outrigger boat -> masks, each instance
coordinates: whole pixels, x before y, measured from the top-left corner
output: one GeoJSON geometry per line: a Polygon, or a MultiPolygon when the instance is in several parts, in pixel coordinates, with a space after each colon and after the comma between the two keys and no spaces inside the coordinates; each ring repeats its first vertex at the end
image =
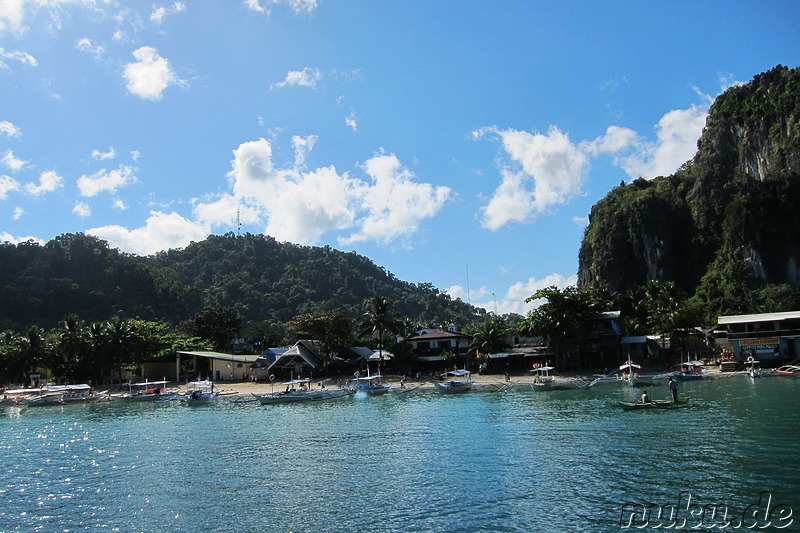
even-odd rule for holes
{"type": "Polygon", "coordinates": [[[443,393],[452,393],[465,392],[471,389],[476,379],[470,377],[472,373],[464,369],[465,370],[455,370],[446,372],[444,382],[434,381],[434,384],[437,391],[443,393]],[[447,379],[449,375],[453,379],[447,379]]]}
{"type": "Polygon", "coordinates": [[[92,387],[86,384],[73,385],[48,386],[38,389],[39,396],[28,398],[22,398],[22,403],[29,406],[38,406],[59,405],[79,403],[89,403],[112,400],[113,399],[104,392],[95,392],[92,387]]]}
{"type": "Polygon", "coordinates": [[[686,397],[687,398],[681,398],[676,401],[668,400],[655,400],[647,402],[619,402],[619,406],[624,410],[636,410],[659,409],[671,409],[690,406],[689,405],[690,398],[686,397]]]}
{"type": "Polygon", "coordinates": [[[166,388],[167,381],[154,381],[152,382],[146,381],[139,383],[129,383],[129,393],[113,397],[117,400],[127,402],[167,401],[177,398],[178,394],[176,391],[167,391],[166,388]]]}
{"type": "Polygon", "coordinates": [[[254,393],[253,396],[263,405],[267,405],[283,403],[290,403],[306,401],[316,398],[321,399],[322,395],[321,391],[315,391],[311,390],[310,379],[301,379],[299,380],[293,380],[283,383],[286,387],[283,391],[273,392],[262,394],[258,394],[254,393]]]}
{"type": "Polygon", "coordinates": [[[776,373],[786,376],[800,376],[800,365],[794,364],[788,364],[780,367],[776,369],[776,373]]]}
{"type": "Polygon", "coordinates": [[[192,405],[205,404],[211,402],[219,395],[219,391],[214,389],[214,384],[209,380],[189,382],[187,390],[183,395],[181,399],[192,405]]]}
{"type": "Polygon", "coordinates": [[[537,363],[533,366],[534,372],[534,381],[530,384],[533,391],[541,391],[564,390],[570,389],[579,388],[585,385],[581,380],[575,379],[569,379],[557,380],[550,372],[556,369],[551,366],[542,366],[537,363]]]}
{"type": "Polygon", "coordinates": [[[392,387],[391,383],[384,382],[382,375],[369,375],[362,377],[356,371],[354,379],[350,380],[344,387],[355,392],[362,392],[371,395],[380,395],[388,393],[392,387]]]}
{"type": "Polygon", "coordinates": [[[672,373],[672,377],[681,381],[687,381],[707,378],[707,372],[704,367],[704,363],[694,360],[696,361],[687,361],[680,364],[680,369],[672,373]]]}

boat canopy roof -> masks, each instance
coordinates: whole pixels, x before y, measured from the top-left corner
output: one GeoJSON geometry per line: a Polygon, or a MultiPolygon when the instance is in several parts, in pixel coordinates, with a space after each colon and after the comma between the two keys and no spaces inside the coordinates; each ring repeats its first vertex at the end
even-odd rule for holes
{"type": "Polygon", "coordinates": [[[555,367],[549,366],[544,366],[534,369],[539,372],[546,371],[550,371],[555,370],[555,367]]]}
{"type": "Polygon", "coordinates": [[[282,383],[285,385],[310,384],[310,379],[296,379],[298,380],[293,380],[286,382],[282,383]]]}
{"type": "Polygon", "coordinates": [[[681,363],[681,365],[690,366],[704,366],[704,363],[699,361],[695,361],[697,360],[693,361],[688,361],[681,363]]]}
{"type": "Polygon", "coordinates": [[[49,392],[63,392],[67,391],[88,390],[92,387],[86,384],[78,384],[76,385],[54,385],[48,386],[44,389],[49,392]]]}
{"type": "Polygon", "coordinates": [[[447,374],[453,376],[467,376],[471,374],[471,372],[467,370],[461,369],[457,369],[459,370],[448,371],[447,374]]]}
{"type": "Polygon", "coordinates": [[[356,378],[356,380],[361,381],[370,381],[374,379],[381,379],[383,376],[379,374],[376,375],[364,376],[356,378]]]}
{"type": "Polygon", "coordinates": [[[629,368],[641,368],[641,366],[637,364],[631,362],[627,362],[629,363],[624,364],[619,367],[620,370],[625,370],[629,368]]]}
{"type": "Polygon", "coordinates": [[[146,381],[148,382],[133,383],[130,385],[135,386],[141,386],[160,385],[164,385],[170,382],[166,381],[146,381]]]}

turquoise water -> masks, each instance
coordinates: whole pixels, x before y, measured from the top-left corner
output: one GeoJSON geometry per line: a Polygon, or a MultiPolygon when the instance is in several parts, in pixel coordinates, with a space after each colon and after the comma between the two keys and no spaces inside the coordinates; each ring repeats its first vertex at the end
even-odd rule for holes
{"type": "MultiPolygon", "coordinates": [[[[691,496],[693,504],[723,506],[738,518],[767,491],[784,515],[773,514],[771,526],[790,525],[783,531],[800,530],[800,467],[796,466],[800,429],[800,379],[733,377],[681,385],[681,394],[693,397],[693,407],[663,411],[621,411],[615,402],[633,401],[640,391],[613,386],[572,391],[442,394],[428,393],[346,399],[320,403],[267,406],[221,400],[210,406],[97,404],[42,408],[3,408],[0,418],[0,531],[74,531],[101,530],[131,532],[195,531],[280,532],[354,531],[619,531],[621,519],[633,529],[659,526],[654,514],[627,522],[632,508],[675,505],[691,496]]],[[[705,530],[722,530],[718,517],[704,521],[705,530]]],[[[667,398],[667,387],[650,388],[652,398],[667,398]]],[[[733,522],[725,530],[744,529],[753,522],[733,522]]]]}

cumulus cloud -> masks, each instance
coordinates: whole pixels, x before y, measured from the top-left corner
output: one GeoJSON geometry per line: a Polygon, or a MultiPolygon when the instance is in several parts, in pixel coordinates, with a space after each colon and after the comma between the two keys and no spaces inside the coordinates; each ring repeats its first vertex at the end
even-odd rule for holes
{"type": "Polygon", "coordinates": [[[38,61],[28,53],[20,51],[6,51],[4,48],[0,47],[0,68],[9,68],[7,60],[10,60],[21,63],[23,65],[34,66],[38,66],[38,61]]]}
{"type": "Polygon", "coordinates": [[[25,212],[22,208],[18,207],[15,207],[12,212],[12,219],[16,221],[17,220],[18,220],[23,216],[25,212]]]}
{"type": "Polygon", "coordinates": [[[91,156],[95,159],[99,160],[103,160],[114,159],[115,155],[115,150],[111,146],[107,152],[102,152],[96,149],[92,151],[91,156]]]}
{"type": "Polygon", "coordinates": [[[499,163],[500,182],[488,202],[479,212],[481,223],[486,229],[497,230],[510,223],[527,223],[580,195],[588,174],[591,159],[604,154],[611,154],[615,165],[623,169],[630,179],[671,174],[695,155],[698,141],[704,127],[711,98],[702,94],[703,105],[693,105],[688,108],[669,111],[659,121],[655,128],[657,140],[647,143],[632,129],[611,125],[602,136],[575,144],[567,135],[553,125],[546,134],[508,129],[502,130],[496,126],[487,127],[471,132],[474,139],[489,137],[500,138],[506,158],[499,163]]]}
{"type": "Polygon", "coordinates": [[[91,215],[91,209],[87,203],[83,202],[76,202],[72,212],[76,214],[82,218],[85,218],[91,215]]]}
{"type": "Polygon", "coordinates": [[[7,242],[15,245],[21,243],[32,241],[37,243],[42,246],[45,245],[45,241],[39,238],[31,236],[21,237],[15,237],[5,231],[0,234],[0,242],[7,242]]]}
{"type": "Polygon", "coordinates": [[[402,165],[397,157],[391,154],[379,154],[368,160],[362,167],[372,179],[372,184],[360,188],[363,200],[361,206],[365,213],[358,222],[359,230],[346,238],[340,239],[343,244],[371,240],[386,243],[402,237],[407,237],[417,232],[421,221],[434,216],[440,211],[453,192],[450,188],[443,186],[435,187],[431,184],[417,182],[413,173],[402,165]]]}
{"type": "Polygon", "coordinates": [[[319,69],[306,67],[301,71],[289,71],[286,75],[285,79],[281,82],[271,84],[269,89],[288,87],[308,87],[315,90],[318,82],[322,79],[322,74],[319,69]]]}
{"type": "Polygon", "coordinates": [[[14,33],[21,33],[23,29],[22,22],[24,14],[23,0],[6,0],[0,3],[0,33],[7,31],[14,33]]]}
{"type": "Polygon", "coordinates": [[[512,163],[501,168],[501,182],[487,205],[481,209],[483,227],[496,230],[510,222],[526,223],[557,205],[564,204],[580,193],[588,168],[588,156],[577,146],[570,141],[569,136],[552,126],[546,134],[533,133],[511,129],[503,130],[493,127],[477,131],[473,135],[478,138],[490,133],[498,136],[501,140],[505,151],[512,163]]]}
{"type": "Polygon", "coordinates": [[[3,164],[13,172],[17,171],[27,164],[27,161],[22,160],[15,157],[12,150],[8,150],[0,160],[3,164]]]}
{"type": "Polygon", "coordinates": [[[54,171],[45,171],[40,174],[38,183],[30,183],[26,184],[25,189],[29,194],[36,196],[51,192],[63,187],[63,178],[54,171]]]}
{"type": "Polygon", "coordinates": [[[167,7],[162,6],[154,7],[154,9],[150,16],[150,20],[157,24],[161,24],[167,15],[176,14],[185,11],[186,7],[184,3],[176,1],[171,6],[167,7]]]}
{"type": "Polygon", "coordinates": [[[229,224],[238,211],[242,223],[265,223],[265,232],[278,239],[304,244],[316,244],[325,233],[333,231],[350,231],[349,235],[338,240],[343,243],[373,240],[384,243],[407,237],[418,231],[421,223],[437,214],[451,194],[450,188],[418,182],[412,172],[402,166],[398,158],[391,154],[377,154],[360,166],[370,179],[366,180],[352,177],[347,173],[340,173],[332,166],[309,170],[305,169],[305,157],[317,139],[313,136],[292,138],[296,153],[294,167],[277,169],[272,162],[272,147],[269,141],[262,139],[241,144],[235,151],[229,176],[233,191],[214,201],[198,203],[193,210],[198,221],[206,227],[229,224]]]}
{"type": "Polygon", "coordinates": [[[12,178],[6,175],[0,175],[0,200],[5,200],[10,192],[19,190],[20,186],[18,182],[12,178]]]}
{"type": "Polygon", "coordinates": [[[92,197],[103,192],[115,192],[120,188],[137,181],[137,177],[133,175],[133,168],[128,166],[123,165],[110,171],[103,169],[90,176],[83,175],[77,181],[77,183],[81,196],[88,197],[92,197]]]}
{"type": "Polygon", "coordinates": [[[697,150],[697,142],[701,135],[706,121],[708,110],[707,106],[694,105],[687,109],[672,110],[662,117],[655,128],[657,140],[652,143],[641,143],[634,154],[619,160],[619,164],[626,172],[630,178],[644,177],[649,178],[672,174],[682,165],[694,157],[697,150]]]}
{"type": "Polygon", "coordinates": [[[208,233],[203,227],[184,218],[175,212],[167,214],[152,210],[144,227],[131,230],[121,226],[113,225],[89,229],[86,233],[107,241],[110,246],[132,253],[140,255],[149,255],[162,250],[184,247],[194,241],[199,241],[207,237],[208,233]]]}
{"type": "Polygon", "coordinates": [[[0,121],[0,134],[4,135],[8,138],[17,138],[22,136],[22,132],[17,126],[12,123],[8,121],[0,121]]]}
{"type": "Polygon", "coordinates": [[[180,85],[186,83],[175,75],[168,60],[160,56],[155,48],[144,46],[134,51],[133,55],[137,61],[126,65],[124,72],[124,76],[127,81],[127,88],[129,92],[143,99],[154,101],[160,100],[163,96],[163,92],[171,85],[180,85]]]}

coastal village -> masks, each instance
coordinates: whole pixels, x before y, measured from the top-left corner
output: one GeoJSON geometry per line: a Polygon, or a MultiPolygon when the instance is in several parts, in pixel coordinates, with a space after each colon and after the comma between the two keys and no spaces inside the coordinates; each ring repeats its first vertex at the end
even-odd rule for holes
{"type": "MultiPolygon", "coordinates": [[[[512,337],[510,350],[471,358],[468,351],[472,338],[452,326],[446,331],[427,329],[405,339],[411,344],[413,356],[402,361],[389,351],[355,346],[331,359],[326,358],[318,341],[301,339],[289,348],[269,348],[255,355],[201,351],[179,351],[174,355],[144,362],[138,376],[129,371],[120,377],[119,385],[101,389],[90,384],[50,384],[46,367],[31,374],[31,383],[5,388],[2,400],[5,405],[32,406],[111,401],[142,401],[203,403],[224,398],[234,401],[268,404],[337,399],[360,393],[369,395],[402,394],[428,390],[446,394],[460,392],[549,391],[619,384],[640,387],[665,387],[672,381],[707,379],[744,373],[753,378],[776,376],[800,376],[797,345],[800,334],[800,311],[719,317],[717,326],[707,330],[698,329],[692,343],[683,343],[678,361],[668,357],[675,352],[658,336],[621,336],[620,312],[594,314],[583,321],[583,352],[579,357],[592,371],[581,370],[578,359],[558,358],[541,339],[512,337]]],[[[248,345],[244,339],[235,339],[231,344],[244,351],[248,345]]]]}

